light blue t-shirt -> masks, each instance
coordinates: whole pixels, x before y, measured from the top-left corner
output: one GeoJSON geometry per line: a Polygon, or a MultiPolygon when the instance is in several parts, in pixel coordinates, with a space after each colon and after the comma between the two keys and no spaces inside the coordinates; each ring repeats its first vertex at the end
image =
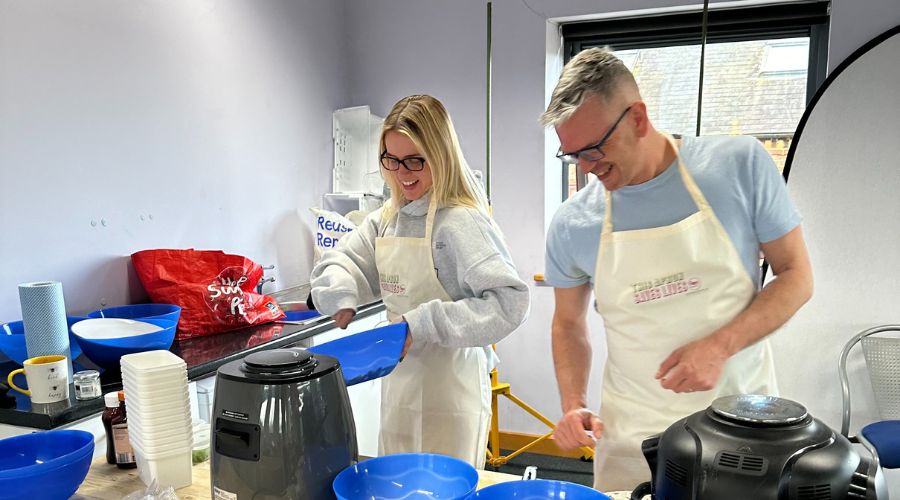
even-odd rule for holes
{"type": "MultiPolygon", "coordinates": [[[[683,137],[680,150],[681,158],[734,244],[750,276],[757,285],[760,281],[759,244],[775,240],[786,234],[800,224],[802,218],[788,196],[785,183],[769,154],[754,137],[708,136],[704,137],[683,137]]],[[[562,288],[574,287],[593,281],[605,207],[604,200],[606,193],[601,183],[595,180],[564,202],[553,218],[547,236],[545,281],[552,286],[562,288]]],[[[697,208],[685,187],[675,160],[662,174],[645,183],[621,188],[613,193],[613,231],[653,228],[673,224],[696,212],[697,208]]]]}

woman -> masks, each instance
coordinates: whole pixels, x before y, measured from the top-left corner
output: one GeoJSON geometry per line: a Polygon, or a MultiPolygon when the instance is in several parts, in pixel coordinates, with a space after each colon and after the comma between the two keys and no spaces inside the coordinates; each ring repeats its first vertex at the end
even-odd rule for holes
{"type": "Polygon", "coordinates": [[[381,296],[391,322],[404,321],[409,325],[401,363],[383,380],[379,455],[406,452],[441,453],[459,458],[479,468],[483,467],[491,409],[489,370],[495,365],[490,345],[504,338],[524,321],[530,304],[528,286],[518,277],[501,234],[488,215],[486,198],[463,157],[451,119],[440,101],[428,95],[414,95],[399,100],[386,117],[380,139],[382,173],[392,193],[385,206],[369,215],[357,229],[341,239],[339,246],[325,253],[312,271],[312,298],[319,311],[332,316],[339,327],[345,328],[359,306],[381,296]]]}

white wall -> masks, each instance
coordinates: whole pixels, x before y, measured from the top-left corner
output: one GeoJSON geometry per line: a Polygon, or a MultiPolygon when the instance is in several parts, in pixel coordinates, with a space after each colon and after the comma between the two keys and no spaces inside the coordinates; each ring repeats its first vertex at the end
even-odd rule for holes
{"type": "MultiPolygon", "coordinates": [[[[532,275],[543,271],[545,198],[551,201],[557,186],[558,172],[545,167],[546,150],[544,130],[536,123],[547,96],[546,69],[558,59],[552,47],[555,27],[546,20],[644,9],[690,7],[701,3],[688,1],[630,0],[607,1],[495,0],[493,42],[493,200],[496,220],[504,230],[521,276],[530,281],[532,275]]],[[[473,165],[481,167],[484,151],[485,53],[485,1],[349,0],[350,27],[357,35],[351,43],[354,78],[350,89],[353,103],[368,103],[382,113],[398,98],[409,93],[430,93],[444,100],[457,125],[465,153],[473,165]]],[[[549,343],[549,328],[553,305],[552,288],[533,287],[533,308],[527,323],[499,345],[501,379],[511,383],[514,393],[555,421],[560,414],[549,343]]],[[[833,1],[830,68],[870,38],[900,22],[900,4],[893,0],[867,2],[833,1]]],[[[544,426],[508,403],[501,409],[501,428],[512,431],[542,433],[544,426]]],[[[594,317],[591,325],[595,346],[591,404],[599,404],[600,368],[603,358],[601,321],[594,317]]],[[[802,401],[820,401],[822,389],[794,392],[789,378],[781,382],[784,391],[802,401]]],[[[817,370],[835,370],[835,359],[809,360],[817,370]]],[[[827,409],[830,417],[836,409],[827,409]]]]}
{"type": "Polygon", "coordinates": [[[330,189],[331,112],[348,104],[348,65],[345,61],[344,3],[309,0],[194,0],[187,2],[88,0],[69,2],[46,0],[0,0],[0,235],[0,322],[21,318],[16,283],[39,280],[62,280],[69,312],[96,310],[102,300],[113,306],[141,298],[143,292],[130,267],[131,252],[158,247],[216,249],[242,254],[262,264],[275,264],[280,289],[308,281],[312,250],[310,225],[295,210],[318,204],[320,195],[330,189]]]}

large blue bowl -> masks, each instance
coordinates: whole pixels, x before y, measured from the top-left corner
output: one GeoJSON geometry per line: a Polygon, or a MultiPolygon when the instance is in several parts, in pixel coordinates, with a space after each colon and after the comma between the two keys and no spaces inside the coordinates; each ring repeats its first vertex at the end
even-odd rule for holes
{"type": "Polygon", "coordinates": [[[550,499],[571,500],[610,500],[610,497],[594,489],[575,483],[551,480],[520,480],[496,484],[479,490],[472,498],[479,500],[505,500],[509,499],[524,500],[546,500],[550,499]]]}
{"type": "Polygon", "coordinates": [[[0,440],[0,499],[58,500],[71,497],[86,477],[93,457],[94,445],[93,435],[89,432],[77,430],[50,430],[12,437],[0,440]]]}
{"type": "Polygon", "coordinates": [[[471,465],[458,459],[443,455],[412,453],[388,455],[364,461],[346,468],[337,475],[333,483],[333,488],[338,500],[386,499],[384,500],[399,499],[409,500],[418,499],[466,499],[474,492],[478,481],[477,471],[471,465]]]}
{"type": "Polygon", "coordinates": [[[139,320],[148,319],[164,319],[173,321],[177,323],[180,319],[181,307],[173,304],[162,304],[148,303],[146,304],[139,304],[119,306],[93,311],[87,314],[89,318],[110,318],[133,319],[139,320]]]}
{"type": "MultiPolygon", "coordinates": [[[[77,342],[86,356],[93,362],[104,369],[119,370],[119,359],[124,355],[153,350],[168,350],[174,341],[176,330],[176,323],[170,320],[160,319],[142,319],[141,322],[155,325],[161,327],[161,330],[139,335],[114,338],[86,338],[76,333],[74,335],[77,342]]],[[[87,321],[98,321],[94,318],[87,321]]]]}
{"type": "MultiPolygon", "coordinates": [[[[21,366],[28,357],[24,332],[24,326],[23,321],[13,321],[0,326],[0,351],[9,358],[21,366]]],[[[71,326],[76,322],[87,319],[83,317],[67,316],[67,322],[69,327],[70,345],[70,353],[73,361],[81,354],[81,349],[79,345],[75,340],[74,335],[71,331],[71,326]]]]}
{"type": "Polygon", "coordinates": [[[404,321],[347,336],[309,348],[311,352],[336,357],[340,363],[346,385],[349,386],[388,375],[397,365],[406,339],[408,325],[404,321]]]}

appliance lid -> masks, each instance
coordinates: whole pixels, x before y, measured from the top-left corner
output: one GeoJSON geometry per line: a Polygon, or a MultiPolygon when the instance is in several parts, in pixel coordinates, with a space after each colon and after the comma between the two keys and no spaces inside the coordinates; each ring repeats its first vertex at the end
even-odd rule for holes
{"type": "Polygon", "coordinates": [[[218,374],[227,379],[263,384],[282,384],[315,379],[339,369],[340,365],[337,359],[328,355],[315,354],[303,348],[279,348],[252,353],[243,358],[227,363],[219,368],[218,374]]]}
{"type": "Polygon", "coordinates": [[[728,420],[744,423],[749,423],[757,425],[772,426],[791,425],[802,421],[808,417],[808,412],[804,406],[796,402],[778,397],[762,395],[734,395],[716,399],[710,407],[716,414],[728,420]]]}
{"type": "Polygon", "coordinates": [[[253,353],[245,357],[242,367],[242,370],[249,373],[281,373],[307,370],[311,371],[317,365],[317,361],[309,351],[302,349],[274,349],[265,351],[253,353]]]}

